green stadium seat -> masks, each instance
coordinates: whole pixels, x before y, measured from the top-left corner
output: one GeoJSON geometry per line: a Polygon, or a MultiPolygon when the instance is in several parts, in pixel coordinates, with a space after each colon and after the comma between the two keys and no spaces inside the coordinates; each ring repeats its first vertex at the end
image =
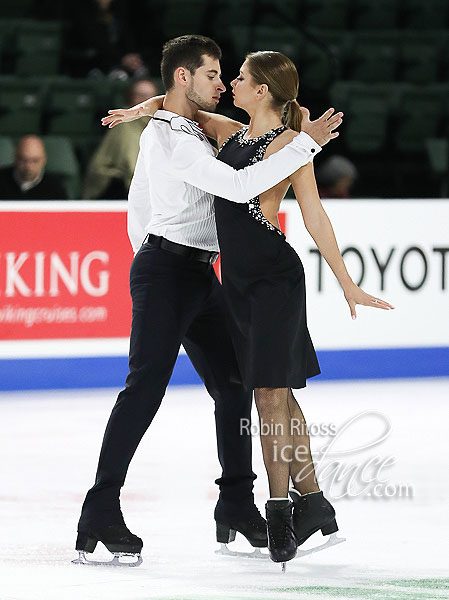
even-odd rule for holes
{"type": "Polygon", "coordinates": [[[427,138],[425,142],[429,163],[433,173],[440,182],[440,196],[447,199],[449,191],[449,138],[427,138]]]}
{"type": "Polygon", "coordinates": [[[207,9],[209,4],[208,0],[162,0],[157,0],[156,4],[160,4],[162,15],[162,27],[165,40],[188,33],[204,34],[208,31],[206,19],[207,9]]]}
{"type": "Polygon", "coordinates": [[[398,17],[399,5],[399,0],[354,0],[350,2],[350,20],[352,28],[357,30],[362,29],[375,29],[379,30],[395,28],[398,17]]]}
{"type": "Polygon", "coordinates": [[[337,29],[345,29],[347,25],[348,12],[346,0],[304,0],[300,12],[300,19],[301,25],[310,28],[337,29]]]}
{"type": "Polygon", "coordinates": [[[330,94],[333,106],[338,110],[342,110],[345,114],[345,127],[343,135],[348,151],[357,154],[373,154],[380,151],[385,145],[387,141],[387,129],[388,121],[394,99],[394,86],[390,84],[375,84],[371,85],[354,82],[339,82],[332,86],[330,94]]]}
{"type": "MultiPolygon", "coordinates": [[[[301,19],[300,1],[296,0],[259,0],[256,4],[256,9],[253,15],[253,21],[260,25],[283,27],[287,26],[301,19]]],[[[237,15],[237,21],[241,22],[239,17],[237,15]]]]}
{"type": "Polygon", "coordinates": [[[293,28],[284,27],[282,28],[276,27],[256,26],[253,31],[253,49],[260,50],[273,50],[283,53],[295,62],[299,56],[300,47],[302,44],[302,38],[300,32],[293,28]]]}
{"type": "Polygon", "coordinates": [[[347,70],[345,78],[359,81],[370,82],[387,82],[395,80],[398,60],[398,51],[397,32],[356,32],[353,37],[346,59],[346,66],[347,70]]]}
{"type": "Polygon", "coordinates": [[[102,141],[102,137],[106,132],[106,130],[95,134],[80,136],[71,136],[70,138],[74,148],[77,157],[81,172],[84,173],[94,153],[102,141]]]}
{"type": "Polygon", "coordinates": [[[272,50],[280,52],[289,57],[296,65],[299,71],[301,86],[313,90],[320,90],[326,87],[335,73],[335,60],[331,51],[324,42],[320,41],[317,35],[316,43],[296,29],[285,27],[281,28],[277,27],[257,26],[251,29],[247,27],[238,26],[230,28],[230,37],[237,56],[244,57],[247,52],[254,50],[272,50]]]}
{"type": "Polygon", "coordinates": [[[14,145],[12,139],[4,136],[0,136],[0,168],[5,167],[11,165],[14,161],[14,145]]]}
{"type": "MultiPolygon", "coordinates": [[[[296,65],[299,70],[301,86],[313,90],[319,90],[325,88],[329,83],[333,74],[333,57],[331,51],[327,49],[326,45],[317,40],[316,42],[306,37],[299,31],[293,28],[283,27],[277,27],[255,26],[253,30],[251,41],[253,49],[262,50],[272,50],[280,52],[289,57],[296,65]]],[[[246,36],[246,43],[250,38],[246,36]]]]}
{"type": "Polygon", "coordinates": [[[60,176],[67,190],[70,199],[75,199],[80,197],[80,178],[79,167],[72,143],[69,138],[60,136],[42,136],[45,147],[47,156],[47,161],[46,170],[50,173],[60,176]]]}
{"type": "Polygon", "coordinates": [[[43,89],[41,83],[32,83],[15,78],[7,76],[0,78],[0,132],[4,135],[14,135],[39,134],[41,130],[41,118],[43,102],[43,89]]]}
{"type": "Polygon", "coordinates": [[[420,86],[404,85],[402,91],[399,108],[396,115],[395,129],[395,146],[402,154],[421,154],[425,152],[425,139],[438,136],[442,131],[447,118],[447,99],[449,95],[449,84],[435,84],[424,87],[420,86]]]}
{"type": "Polygon", "coordinates": [[[403,11],[401,17],[401,25],[407,29],[439,29],[449,26],[449,2],[446,0],[407,0],[403,2],[403,11]]]}
{"type": "Polygon", "coordinates": [[[351,32],[336,30],[314,30],[309,31],[319,42],[325,46],[328,53],[332,60],[332,66],[334,71],[333,75],[335,80],[342,79],[343,77],[345,61],[350,54],[351,47],[353,36],[351,32]]]}
{"type": "Polygon", "coordinates": [[[246,53],[256,50],[256,48],[253,42],[253,32],[251,28],[246,26],[237,25],[229,27],[228,33],[228,37],[236,58],[238,67],[240,67],[246,53]]]}
{"type": "Polygon", "coordinates": [[[338,81],[332,85],[329,91],[330,101],[333,106],[339,111],[341,110],[345,112],[349,104],[349,98],[351,90],[357,85],[361,85],[354,82],[342,81],[338,81]]]}
{"type": "Polygon", "coordinates": [[[356,102],[351,102],[347,114],[347,125],[345,133],[347,146],[350,151],[354,153],[377,153],[385,146],[387,135],[388,106],[384,99],[367,96],[362,99],[360,96],[356,102]]]}
{"type": "Polygon", "coordinates": [[[355,81],[338,81],[330,87],[330,97],[332,105],[338,110],[348,111],[350,105],[354,104],[354,99],[362,95],[362,99],[366,97],[381,97],[387,104],[390,110],[394,111],[397,108],[402,87],[402,85],[397,83],[378,83],[368,84],[355,81]]]}
{"type": "Polygon", "coordinates": [[[92,134],[92,130],[95,125],[96,105],[95,91],[92,82],[88,80],[65,79],[57,80],[50,84],[48,105],[47,124],[46,130],[48,134],[59,135],[79,135],[92,134]]]}
{"type": "Polygon", "coordinates": [[[112,108],[125,107],[126,105],[126,97],[130,86],[130,82],[116,79],[105,78],[91,79],[90,84],[95,95],[96,111],[97,114],[103,116],[108,109],[112,108]]]}
{"type": "Polygon", "coordinates": [[[400,37],[400,51],[399,49],[400,60],[399,75],[401,80],[415,84],[437,82],[439,78],[440,67],[444,52],[449,40],[449,35],[447,31],[442,30],[429,32],[403,32],[400,37]]]}
{"type": "Polygon", "coordinates": [[[16,51],[17,55],[15,69],[15,73],[20,76],[39,75],[52,75],[57,74],[59,69],[62,38],[62,28],[60,23],[56,22],[26,21],[19,25],[16,34],[16,51]]]}
{"type": "Polygon", "coordinates": [[[18,20],[12,19],[0,19],[0,73],[12,73],[13,71],[15,56],[15,35],[19,22],[18,20]]]}
{"type": "Polygon", "coordinates": [[[256,0],[218,0],[210,17],[213,22],[213,30],[218,39],[222,39],[227,30],[231,26],[236,25],[248,27],[254,24],[257,11],[256,0]]]}
{"type": "Polygon", "coordinates": [[[440,57],[440,81],[449,81],[449,39],[447,39],[443,47],[440,57]]]}
{"type": "Polygon", "coordinates": [[[300,81],[300,90],[304,89],[316,91],[326,89],[335,77],[338,71],[338,65],[332,52],[328,49],[306,41],[301,48],[299,55],[296,60],[300,81]]]}
{"type": "Polygon", "coordinates": [[[31,8],[34,2],[33,0],[2,0],[0,10],[0,18],[15,18],[26,17],[30,8],[31,8]]]}
{"type": "Polygon", "coordinates": [[[425,144],[430,164],[432,169],[436,174],[441,175],[448,173],[449,169],[449,140],[446,138],[429,138],[425,140],[425,144]]]}

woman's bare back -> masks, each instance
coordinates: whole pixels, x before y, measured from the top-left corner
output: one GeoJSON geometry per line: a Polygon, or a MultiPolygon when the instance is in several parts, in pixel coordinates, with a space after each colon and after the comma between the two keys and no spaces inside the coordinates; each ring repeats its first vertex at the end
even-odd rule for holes
{"type": "MultiPolygon", "coordinates": [[[[263,215],[275,226],[279,228],[278,214],[281,202],[285,196],[290,186],[290,182],[288,178],[286,178],[278,184],[260,195],[259,198],[260,205],[263,215]]],[[[295,130],[287,129],[286,131],[276,137],[268,146],[264,158],[265,159],[280,150],[286,145],[291,142],[293,138],[298,134],[295,130]]]]}

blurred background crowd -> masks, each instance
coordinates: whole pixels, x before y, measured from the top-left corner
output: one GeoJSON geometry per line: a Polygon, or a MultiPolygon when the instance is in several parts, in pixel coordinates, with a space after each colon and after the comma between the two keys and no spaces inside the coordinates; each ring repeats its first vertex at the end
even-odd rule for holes
{"type": "MultiPolygon", "coordinates": [[[[1,0],[0,9],[0,199],[126,199],[137,155],[140,134],[148,118],[108,130],[101,127],[100,118],[111,108],[130,106],[163,91],[159,69],[162,45],[167,39],[187,33],[200,33],[214,38],[223,49],[222,72],[226,86],[235,77],[247,51],[269,49],[281,51],[295,61],[300,77],[299,103],[309,108],[314,119],[330,106],[345,112],[345,121],[339,138],[317,157],[315,167],[321,198],[375,197],[388,198],[424,198],[448,196],[449,172],[449,0],[26,0],[1,0]]],[[[218,111],[247,123],[247,115],[233,107],[230,93],[223,96],[218,111]]]]}

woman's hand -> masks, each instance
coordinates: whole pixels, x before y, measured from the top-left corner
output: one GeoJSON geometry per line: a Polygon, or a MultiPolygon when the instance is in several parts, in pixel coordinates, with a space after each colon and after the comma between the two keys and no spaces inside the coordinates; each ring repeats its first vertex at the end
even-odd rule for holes
{"type": "Polygon", "coordinates": [[[370,295],[365,292],[354,283],[343,289],[345,298],[349,305],[352,319],[356,319],[356,313],[355,306],[358,304],[386,310],[394,309],[395,307],[385,301],[370,295]]]}
{"type": "Polygon", "coordinates": [[[152,116],[151,112],[145,107],[145,103],[144,102],[127,109],[123,108],[119,109],[108,110],[108,116],[102,118],[101,121],[103,126],[108,126],[111,128],[119,124],[136,120],[144,116],[152,116]]]}

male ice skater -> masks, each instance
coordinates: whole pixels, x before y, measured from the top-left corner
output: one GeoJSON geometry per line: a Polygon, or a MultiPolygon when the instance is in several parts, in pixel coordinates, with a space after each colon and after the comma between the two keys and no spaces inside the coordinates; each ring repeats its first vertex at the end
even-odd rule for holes
{"type": "MultiPolygon", "coordinates": [[[[131,460],[140,441],[160,406],[182,344],[214,401],[218,452],[223,475],[217,480],[220,492],[214,515],[217,525],[217,540],[222,541],[220,532],[232,529],[243,534],[254,547],[267,546],[266,525],[254,503],[250,435],[240,435],[240,419],[250,419],[252,396],[241,385],[236,361],[226,324],[224,299],[212,265],[219,254],[213,207],[213,194],[243,203],[275,185],[309,161],[321,146],[303,131],[281,151],[262,162],[238,171],[216,160],[213,148],[193,120],[198,109],[213,111],[225,89],[220,77],[220,48],[210,38],[188,35],[169,41],[164,46],[161,70],[166,92],[164,110],[159,110],[142,133],[138,159],[129,194],[128,231],[135,254],[130,273],[130,287],[133,305],[128,374],[125,387],[119,394],[106,428],[94,486],[88,491],[79,521],[76,548],[80,553],[80,562],[85,561],[84,552],[93,552],[99,540],[114,554],[126,553],[140,555],[143,542],[126,527],[120,508],[119,496],[131,460]]],[[[330,139],[329,127],[322,118],[309,125],[309,132],[322,145],[330,139]]]]}

